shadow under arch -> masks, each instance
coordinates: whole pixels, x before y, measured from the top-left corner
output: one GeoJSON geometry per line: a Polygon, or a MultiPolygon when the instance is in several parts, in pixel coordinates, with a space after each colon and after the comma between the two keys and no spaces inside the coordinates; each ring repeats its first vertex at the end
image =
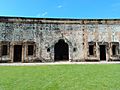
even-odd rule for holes
{"type": "Polygon", "coordinates": [[[54,60],[57,61],[64,61],[69,60],[69,45],[63,40],[65,39],[59,39],[59,41],[55,44],[54,49],[54,60]]]}

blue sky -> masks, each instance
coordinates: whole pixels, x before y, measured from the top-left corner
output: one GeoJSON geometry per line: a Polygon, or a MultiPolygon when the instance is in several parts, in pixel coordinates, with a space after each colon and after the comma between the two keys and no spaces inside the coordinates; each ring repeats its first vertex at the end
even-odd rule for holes
{"type": "Polygon", "coordinates": [[[0,0],[0,16],[18,16],[33,17],[37,17],[44,18],[42,17],[49,18],[94,18],[120,18],[120,0],[0,0]]]}

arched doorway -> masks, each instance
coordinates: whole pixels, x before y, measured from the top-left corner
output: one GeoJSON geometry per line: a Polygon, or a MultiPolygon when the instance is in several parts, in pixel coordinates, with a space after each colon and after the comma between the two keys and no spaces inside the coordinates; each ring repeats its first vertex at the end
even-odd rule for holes
{"type": "Polygon", "coordinates": [[[56,61],[60,61],[63,60],[61,61],[69,60],[69,47],[67,43],[64,43],[66,42],[62,39],[61,38],[58,42],[58,43],[55,44],[54,49],[54,60],[56,61]]]}

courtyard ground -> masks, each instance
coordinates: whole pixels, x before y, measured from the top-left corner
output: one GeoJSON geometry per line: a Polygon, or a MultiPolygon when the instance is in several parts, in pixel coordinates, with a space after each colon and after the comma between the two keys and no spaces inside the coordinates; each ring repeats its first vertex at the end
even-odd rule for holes
{"type": "Polygon", "coordinates": [[[0,66],[0,90],[120,90],[120,65],[119,63],[113,64],[115,63],[107,64],[95,64],[89,63],[91,64],[66,64],[68,65],[60,64],[56,65],[51,64],[47,65],[37,65],[37,67],[34,63],[34,66],[30,65],[26,66],[24,66],[24,64],[19,63],[19,65],[15,66],[16,64],[12,63],[15,65],[7,66],[0,66]]]}

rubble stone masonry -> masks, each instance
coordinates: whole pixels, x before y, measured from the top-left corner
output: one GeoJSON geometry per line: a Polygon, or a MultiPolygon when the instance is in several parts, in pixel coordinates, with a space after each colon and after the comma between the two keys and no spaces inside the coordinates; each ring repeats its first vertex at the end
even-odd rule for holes
{"type": "Polygon", "coordinates": [[[64,60],[76,62],[87,61],[113,61],[120,60],[119,56],[119,52],[120,46],[119,47],[120,37],[120,19],[72,19],[52,18],[35,18],[15,17],[0,17],[0,62],[47,62],[64,61],[64,60]]]}

